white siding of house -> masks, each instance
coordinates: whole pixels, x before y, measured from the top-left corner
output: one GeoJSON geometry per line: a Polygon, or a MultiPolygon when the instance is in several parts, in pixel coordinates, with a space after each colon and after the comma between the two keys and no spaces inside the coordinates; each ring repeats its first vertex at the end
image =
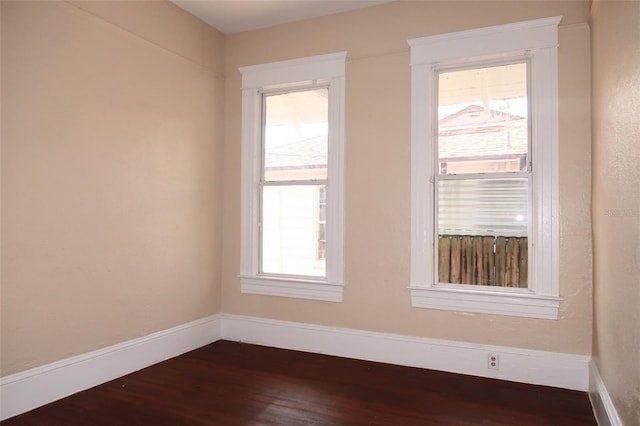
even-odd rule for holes
{"type": "Polygon", "coordinates": [[[265,186],[263,196],[263,205],[262,272],[277,274],[311,276],[325,276],[325,260],[317,260],[318,200],[318,187],[314,185],[304,185],[302,186],[265,186]]]}

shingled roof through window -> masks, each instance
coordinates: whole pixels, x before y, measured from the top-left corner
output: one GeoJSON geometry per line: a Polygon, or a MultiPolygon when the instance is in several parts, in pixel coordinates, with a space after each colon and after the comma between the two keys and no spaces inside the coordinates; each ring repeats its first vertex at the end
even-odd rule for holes
{"type": "MultiPolygon", "coordinates": [[[[517,154],[523,154],[527,152],[528,136],[527,118],[509,113],[507,121],[507,114],[501,111],[491,109],[487,110],[477,105],[470,105],[455,113],[443,118],[439,122],[439,153],[441,159],[453,159],[461,157],[475,157],[517,154]]],[[[327,167],[327,136],[320,136],[274,147],[268,149],[265,161],[266,168],[272,170],[278,170],[327,167]]]]}
{"type": "Polygon", "coordinates": [[[528,138],[528,130],[527,121],[525,117],[507,113],[493,109],[486,109],[477,105],[469,105],[461,110],[439,120],[439,154],[441,159],[448,159],[460,157],[476,157],[515,154],[522,154],[527,152],[528,138]]]}
{"type": "Polygon", "coordinates": [[[293,168],[311,168],[326,167],[327,161],[327,149],[328,145],[326,135],[294,142],[267,149],[265,157],[265,167],[272,170],[281,170],[293,168]]]}

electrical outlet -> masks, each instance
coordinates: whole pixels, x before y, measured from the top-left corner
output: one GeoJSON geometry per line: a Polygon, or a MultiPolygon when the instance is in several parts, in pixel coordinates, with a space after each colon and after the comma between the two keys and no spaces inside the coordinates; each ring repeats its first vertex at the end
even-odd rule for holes
{"type": "Polygon", "coordinates": [[[495,370],[499,370],[499,355],[496,353],[488,353],[488,368],[491,369],[495,370]]]}

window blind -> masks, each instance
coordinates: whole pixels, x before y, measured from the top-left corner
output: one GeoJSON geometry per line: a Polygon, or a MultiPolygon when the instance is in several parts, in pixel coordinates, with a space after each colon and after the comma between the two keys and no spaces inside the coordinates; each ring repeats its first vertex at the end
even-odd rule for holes
{"type": "Polygon", "coordinates": [[[529,187],[527,178],[501,178],[493,179],[438,180],[437,186],[438,194],[438,231],[440,235],[522,236],[527,236],[528,220],[529,187]]]}

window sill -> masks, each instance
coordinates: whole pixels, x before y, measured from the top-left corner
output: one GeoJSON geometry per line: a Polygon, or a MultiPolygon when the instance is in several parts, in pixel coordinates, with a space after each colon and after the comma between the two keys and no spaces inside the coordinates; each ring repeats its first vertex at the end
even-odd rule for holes
{"type": "Polygon", "coordinates": [[[545,319],[557,319],[559,306],[561,299],[556,297],[542,296],[530,294],[523,294],[498,292],[492,293],[484,291],[461,289],[449,289],[418,286],[411,286],[410,289],[413,308],[414,307],[458,311],[464,312],[483,313],[545,319]]]}
{"type": "Polygon", "coordinates": [[[344,284],[332,283],[321,281],[285,278],[279,277],[249,276],[240,276],[241,292],[245,294],[253,294],[295,298],[317,300],[336,302],[342,302],[344,284]]]}

